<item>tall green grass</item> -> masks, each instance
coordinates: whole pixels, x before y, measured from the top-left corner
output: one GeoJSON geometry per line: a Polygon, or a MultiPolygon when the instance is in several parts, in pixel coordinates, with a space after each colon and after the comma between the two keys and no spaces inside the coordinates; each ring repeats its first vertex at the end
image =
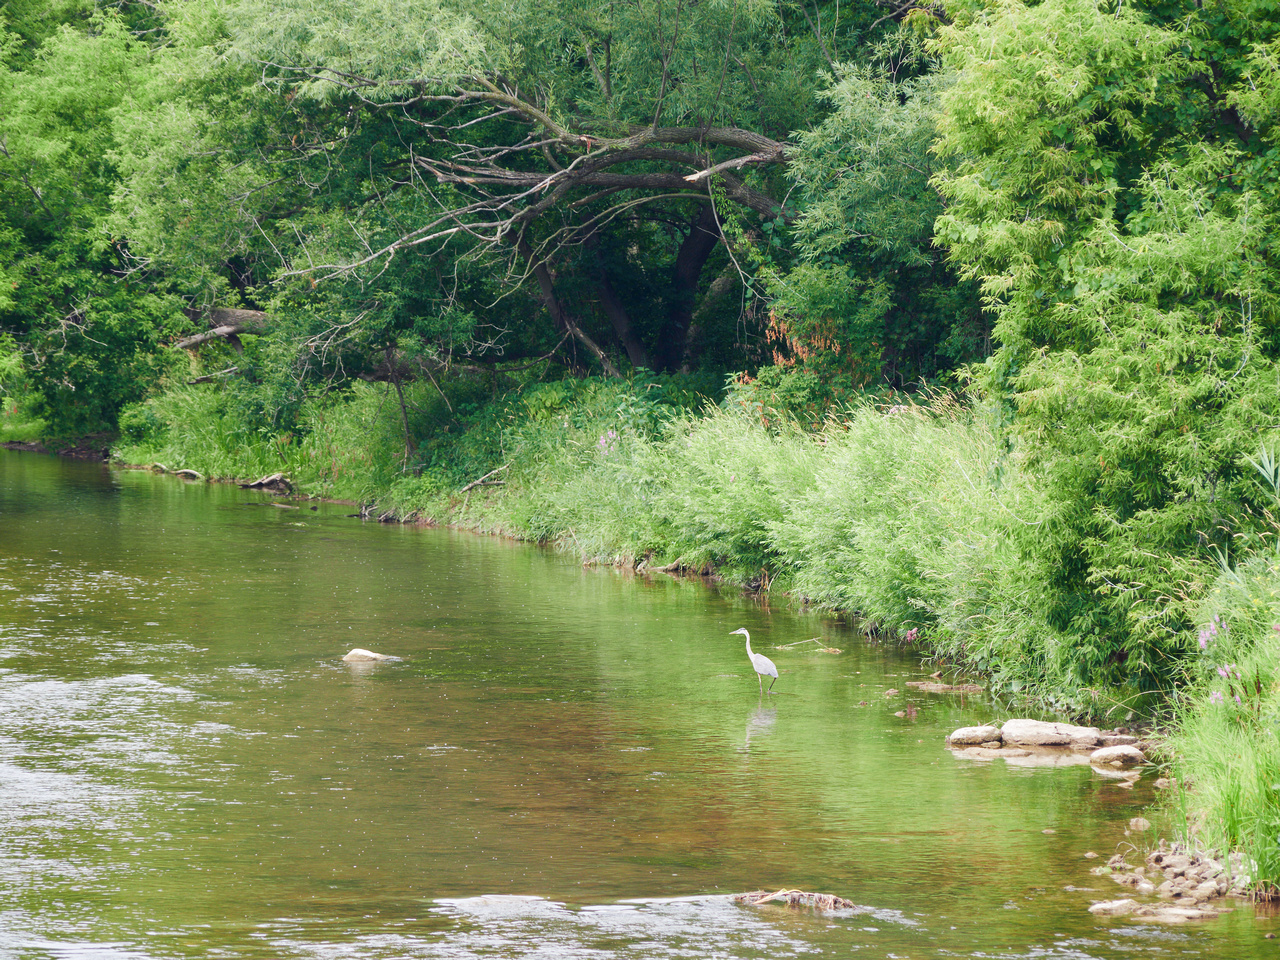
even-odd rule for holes
{"type": "MultiPolygon", "coordinates": [[[[121,437],[113,451],[117,459],[134,464],[158,463],[171,470],[191,468],[213,479],[253,479],[283,471],[299,489],[313,496],[374,502],[415,467],[406,454],[399,399],[384,386],[357,382],[341,394],[313,398],[303,403],[291,429],[277,429],[264,419],[242,392],[215,385],[179,386],[145,402],[125,409],[120,418],[121,437]]],[[[440,401],[420,385],[408,387],[407,407],[424,435],[440,401]]]]}
{"type": "MultiPolygon", "coordinates": [[[[601,392],[540,416],[541,402],[512,410],[503,432],[503,486],[475,489],[460,505],[445,506],[443,520],[558,544],[587,560],[711,569],[728,582],[789,592],[808,604],[857,613],[866,631],[900,636],[912,630],[942,658],[985,672],[998,694],[1031,695],[1077,712],[1104,711],[1111,702],[1092,700],[1043,615],[1019,542],[1035,533],[1041,504],[1038,492],[980,410],[946,395],[922,405],[880,406],[867,402],[840,411],[813,430],[754,404],[729,402],[697,414],[673,412],[639,423],[629,414],[627,394],[601,392]]],[[[438,495],[429,505],[401,497],[398,510],[442,511],[438,495]]]]}
{"type": "Polygon", "coordinates": [[[1239,849],[1252,861],[1250,872],[1262,893],[1280,895],[1280,556],[1260,554],[1234,566],[1226,564],[1205,602],[1197,652],[1190,664],[1192,679],[1177,702],[1173,735],[1170,740],[1176,774],[1185,789],[1178,795],[1182,826],[1187,841],[1222,850],[1239,849]]]}

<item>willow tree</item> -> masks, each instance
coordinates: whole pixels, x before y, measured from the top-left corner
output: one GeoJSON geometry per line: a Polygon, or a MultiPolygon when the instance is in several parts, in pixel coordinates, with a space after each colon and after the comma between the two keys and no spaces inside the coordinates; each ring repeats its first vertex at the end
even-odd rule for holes
{"type": "Polygon", "coordinates": [[[760,224],[790,217],[785,200],[789,133],[813,122],[824,69],[859,42],[882,12],[869,2],[836,18],[837,4],[799,6],[774,0],[584,2],[580,0],[520,0],[499,4],[452,0],[236,0],[215,6],[194,2],[173,7],[176,47],[169,82],[138,101],[123,211],[144,257],[192,234],[216,232],[219,189],[234,227],[213,246],[248,249],[259,264],[274,256],[276,276],[376,288],[410,261],[430,260],[442,303],[459,312],[449,290],[470,289],[488,313],[504,291],[531,289],[560,336],[575,337],[607,372],[616,370],[608,346],[616,342],[632,365],[675,370],[691,359],[695,315],[715,271],[733,278],[733,254],[722,238],[758,236],[760,224]],[[202,70],[219,77],[239,76],[240,90],[219,101],[189,79],[202,70]],[[194,198],[208,218],[198,227],[182,215],[181,202],[194,198]],[[251,103],[263,118],[251,129],[236,107],[251,103]]]}

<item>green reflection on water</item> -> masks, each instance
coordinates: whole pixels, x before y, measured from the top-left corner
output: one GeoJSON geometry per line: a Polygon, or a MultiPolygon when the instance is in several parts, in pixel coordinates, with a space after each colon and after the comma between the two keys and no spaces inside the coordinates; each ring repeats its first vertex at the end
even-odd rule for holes
{"type": "Polygon", "coordinates": [[[0,842],[1,954],[62,956],[91,943],[122,955],[326,955],[327,943],[352,956],[586,954],[790,956],[818,949],[907,956],[1128,956],[1133,950],[1224,957],[1267,955],[1251,909],[1193,930],[1150,930],[1089,917],[1088,902],[1121,895],[1112,882],[1089,875],[1088,849],[1109,856],[1152,794],[1145,784],[1128,791],[1082,767],[1043,771],[957,761],[941,745],[947,731],[996,716],[985,700],[885,692],[922,673],[911,657],[863,642],[832,622],[774,610],[694,584],[584,568],[545,550],[443,531],[361,524],[339,506],[285,510],[261,493],[0,452],[0,842]],[[709,895],[785,886],[837,893],[879,912],[833,918],[737,907],[709,895]],[[744,625],[781,670],[775,696],[762,698],[735,628],[744,625]],[[355,645],[401,658],[367,666],[340,662],[355,645]],[[817,636],[844,653],[775,648],[817,636]]]}

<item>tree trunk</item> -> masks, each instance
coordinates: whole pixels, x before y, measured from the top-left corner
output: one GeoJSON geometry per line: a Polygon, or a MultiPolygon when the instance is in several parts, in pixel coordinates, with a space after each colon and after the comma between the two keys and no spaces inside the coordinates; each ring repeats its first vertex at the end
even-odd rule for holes
{"type": "Polygon", "coordinates": [[[634,368],[650,368],[650,361],[647,348],[636,332],[631,322],[628,312],[611,284],[605,259],[598,249],[598,234],[593,234],[588,244],[591,248],[596,268],[597,280],[597,292],[600,304],[611,324],[615,334],[627,353],[630,362],[634,368]]]}
{"type": "Polygon", "coordinates": [[[703,206],[692,222],[690,231],[680,246],[673,269],[671,297],[657,353],[661,369],[673,373],[682,366],[696,300],[698,283],[702,270],[720,238],[720,231],[713,207],[708,203],[703,206]]]}
{"type": "Polygon", "coordinates": [[[404,465],[407,466],[416,455],[416,450],[412,438],[406,403],[400,378],[397,374],[397,366],[394,362],[395,356],[394,346],[387,345],[385,352],[388,367],[391,371],[391,382],[397,394],[401,412],[405,446],[404,465]]]}
{"type": "Polygon", "coordinates": [[[542,302],[559,330],[566,330],[582,343],[597,359],[607,376],[618,378],[621,374],[601,348],[583,331],[572,316],[564,307],[555,291],[553,279],[544,261],[537,260],[532,250],[522,238],[517,241],[518,250],[528,264],[539,286],[542,302]]]}

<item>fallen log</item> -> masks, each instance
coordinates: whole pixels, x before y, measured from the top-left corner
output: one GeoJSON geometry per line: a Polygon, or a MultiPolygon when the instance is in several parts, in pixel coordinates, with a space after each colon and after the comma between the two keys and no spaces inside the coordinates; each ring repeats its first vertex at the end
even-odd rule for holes
{"type": "Polygon", "coordinates": [[[757,905],[772,902],[780,902],[792,907],[805,907],[823,910],[856,908],[856,904],[849,900],[829,894],[806,892],[794,889],[784,889],[771,893],[764,891],[757,891],[733,895],[732,899],[736,902],[757,905]]]}
{"type": "Polygon", "coordinates": [[[261,478],[255,481],[246,483],[240,483],[239,486],[244,489],[268,489],[276,492],[291,493],[293,488],[289,480],[281,473],[275,473],[261,478]]]}
{"type": "Polygon", "coordinates": [[[232,308],[214,308],[207,311],[190,310],[184,311],[192,320],[208,319],[210,330],[182,339],[174,345],[181,349],[193,349],[204,343],[217,339],[226,339],[238,352],[242,349],[238,337],[240,333],[258,334],[265,333],[269,326],[270,318],[266,312],[262,311],[232,308]]]}
{"type": "Polygon", "coordinates": [[[509,468],[510,462],[486,474],[480,478],[468,484],[462,488],[461,493],[466,493],[478,486],[503,485],[506,481],[490,481],[489,478],[500,472],[509,468]]]}

